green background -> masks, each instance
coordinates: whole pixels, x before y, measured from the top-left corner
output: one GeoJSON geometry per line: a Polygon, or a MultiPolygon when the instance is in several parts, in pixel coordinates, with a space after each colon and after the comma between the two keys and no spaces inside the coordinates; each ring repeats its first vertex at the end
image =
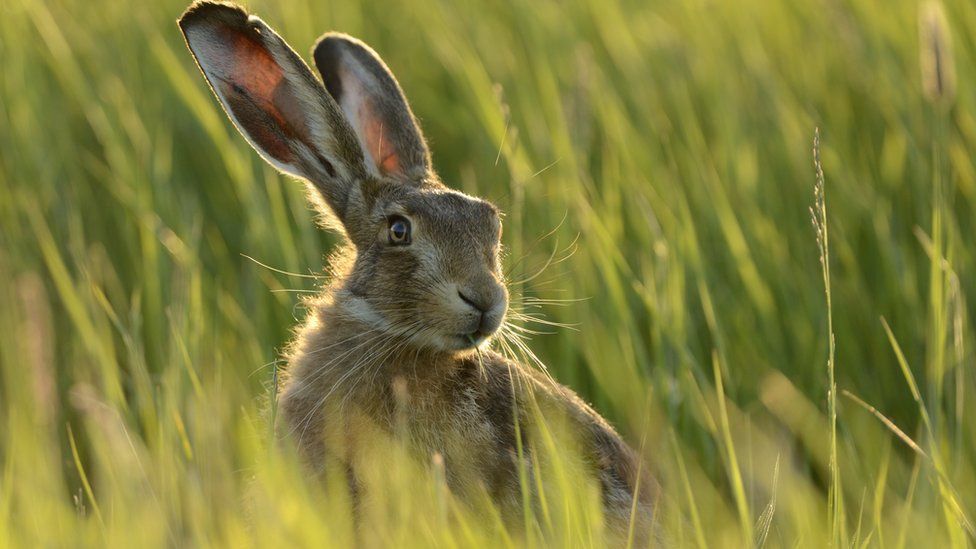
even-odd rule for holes
{"type": "MultiPolygon", "coordinates": [[[[489,199],[505,211],[506,263],[517,309],[571,327],[525,324],[542,332],[527,343],[554,375],[593,403],[645,457],[663,483],[669,518],[661,519],[675,543],[713,547],[762,541],[773,546],[972,544],[976,497],[976,422],[974,213],[976,198],[976,3],[945,1],[943,21],[931,27],[933,4],[902,0],[737,1],[511,0],[500,2],[413,0],[405,2],[252,1],[247,5],[303,54],[324,30],[341,30],[368,41],[395,71],[432,146],[435,166],[449,186],[489,199]],[[831,277],[828,308],[818,242],[811,221],[815,181],[812,146],[815,127],[821,130],[831,277]],[[836,340],[836,385],[874,408],[828,390],[828,317],[836,340]],[[934,44],[938,44],[943,94],[923,94],[934,44]]],[[[324,282],[269,270],[318,275],[338,236],[316,228],[301,185],[267,168],[227,121],[185,48],[175,21],[186,5],[178,0],[126,4],[104,0],[6,0],[0,7],[0,536],[18,544],[98,544],[140,538],[153,544],[335,541],[331,525],[287,462],[263,460],[269,427],[264,414],[279,354],[304,313],[301,297],[324,282]],[[257,492],[260,512],[245,502],[257,492]]],[[[457,523],[409,530],[403,508],[378,528],[387,542],[462,543],[457,523]]]]}

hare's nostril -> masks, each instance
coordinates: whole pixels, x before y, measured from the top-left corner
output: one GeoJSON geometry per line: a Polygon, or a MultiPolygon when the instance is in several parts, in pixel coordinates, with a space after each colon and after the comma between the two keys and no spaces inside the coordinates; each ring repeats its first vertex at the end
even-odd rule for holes
{"type": "Polygon", "coordinates": [[[486,312],[487,308],[482,306],[480,303],[471,298],[467,296],[458,289],[458,296],[466,303],[477,310],[482,313],[486,312]]]}

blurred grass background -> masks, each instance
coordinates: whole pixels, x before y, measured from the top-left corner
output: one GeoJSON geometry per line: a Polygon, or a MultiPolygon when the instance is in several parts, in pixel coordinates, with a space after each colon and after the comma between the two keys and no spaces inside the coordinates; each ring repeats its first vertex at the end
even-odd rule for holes
{"type": "MultiPolygon", "coordinates": [[[[530,345],[558,379],[594,403],[645,456],[664,486],[662,522],[672,543],[693,546],[972,546],[976,498],[976,370],[974,219],[976,191],[976,3],[946,0],[942,24],[927,25],[935,5],[906,0],[710,1],[565,0],[333,2],[255,0],[247,4],[302,53],[327,29],[342,30],[368,41],[396,72],[431,143],[437,169],[453,187],[491,199],[507,212],[505,234],[511,280],[541,275],[513,289],[527,297],[579,300],[543,309],[548,319],[577,326],[534,338],[530,345]],[[828,309],[817,241],[810,219],[815,175],[811,145],[815,126],[821,128],[831,277],[828,309]],[[940,91],[926,95],[923,69],[939,43],[940,91]],[[833,323],[837,391],[830,397],[828,316],[833,323]]],[[[300,185],[267,169],[229,124],[189,56],[175,23],[186,0],[122,4],[98,0],[5,0],[0,7],[0,494],[0,540],[20,546],[322,544],[349,543],[349,526],[335,498],[317,496],[290,461],[267,455],[269,426],[264,414],[280,352],[303,313],[300,296],[317,282],[268,270],[246,257],[291,273],[318,273],[337,236],[316,229],[300,185]]],[[[428,513],[429,494],[408,483],[391,493],[392,511],[371,529],[382,543],[465,545],[481,542],[533,543],[484,530],[482,521],[428,513]]],[[[586,544],[582,526],[563,541],[586,544]]]]}

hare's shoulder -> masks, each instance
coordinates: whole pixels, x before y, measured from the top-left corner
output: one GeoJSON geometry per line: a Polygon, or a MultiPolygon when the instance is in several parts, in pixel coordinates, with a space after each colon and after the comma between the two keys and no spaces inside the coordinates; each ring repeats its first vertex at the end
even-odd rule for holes
{"type": "Polygon", "coordinates": [[[527,366],[510,360],[494,352],[484,353],[482,361],[490,379],[489,383],[492,389],[497,391],[504,390],[513,395],[526,406],[537,406],[543,414],[563,414],[574,423],[595,427],[616,437],[614,429],[603,417],[571,389],[555,380],[550,374],[536,367],[527,366]]]}
{"type": "MultiPolygon", "coordinates": [[[[616,435],[612,427],[589,405],[572,390],[556,381],[549,373],[511,360],[493,351],[488,351],[462,359],[455,375],[459,387],[476,393],[483,397],[517,405],[527,412],[536,407],[543,415],[554,414],[564,414],[574,423],[591,424],[616,435]]],[[[514,418],[510,413],[506,418],[510,422],[514,418]]]]}
{"type": "MultiPolygon", "coordinates": [[[[575,439],[583,453],[582,457],[597,469],[607,503],[623,506],[627,511],[634,493],[643,504],[650,504],[657,490],[654,479],[641,465],[639,455],[624,441],[611,424],[571,389],[554,380],[550,375],[536,368],[525,367],[497,355],[497,361],[493,363],[498,377],[515,383],[515,394],[519,396],[517,406],[527,410],[533,408],[540,412],[542,420],[548,423],[562,424],[571,430],[565,434],[575,439]]],[[[529,424],[539,419],[523,412],[522,420],[529,424]]]]}

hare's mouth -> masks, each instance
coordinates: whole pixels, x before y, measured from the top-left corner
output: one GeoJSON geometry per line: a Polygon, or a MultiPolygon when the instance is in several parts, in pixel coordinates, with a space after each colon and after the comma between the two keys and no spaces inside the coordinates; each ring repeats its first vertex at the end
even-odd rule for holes
{"type": "Polygon", "coordinates": [[[478,346],[491,336],[491,334],[483,332],[480,330],[464,334],[458,334],[454,337],[460,342],[462,349],[470,349],[478,346]]]}

